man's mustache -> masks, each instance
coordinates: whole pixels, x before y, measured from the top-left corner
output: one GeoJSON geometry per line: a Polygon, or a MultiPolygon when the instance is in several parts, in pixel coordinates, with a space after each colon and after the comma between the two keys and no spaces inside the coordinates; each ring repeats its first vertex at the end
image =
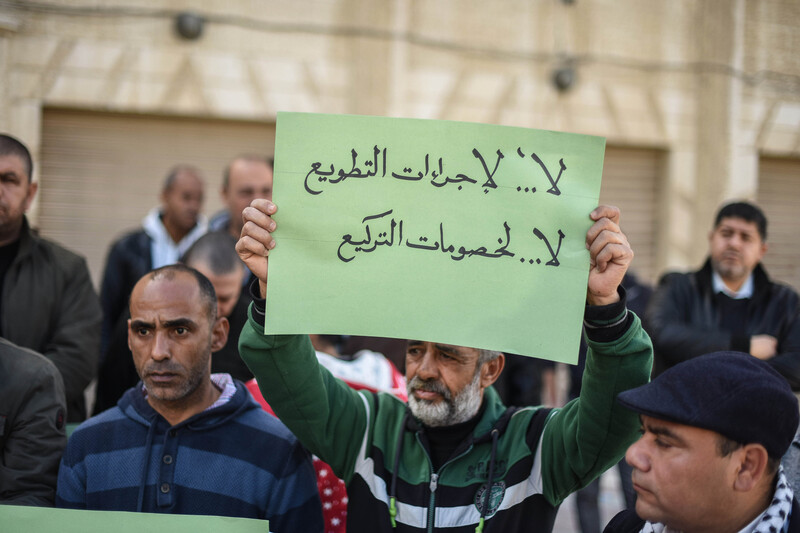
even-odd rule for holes
{"type": "Polygon", "coordinates": [[[166,362],[164,363],[153,363],[149,364],[145,367],[143,371],[144,375],[157,374],[163,374],[167,373],[176,374],[180,374],[183,372],[183,368],[179,365],[172,362],[166,362]]]}
{"type": "Polygon", "coordinates": [[[439,381],[434,379],[428,380],[423,380],[418,376],[414,376],[408,384],[409,393],[410,392],[418,390],[437,393],[441,395],[444,399],[449,401],[451,398],[450,392],[445,385],[439,381]]]}

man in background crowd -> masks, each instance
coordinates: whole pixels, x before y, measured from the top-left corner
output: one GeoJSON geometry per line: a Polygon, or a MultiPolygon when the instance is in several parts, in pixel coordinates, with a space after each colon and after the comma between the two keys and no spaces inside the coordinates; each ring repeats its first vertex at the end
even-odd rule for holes
{"type": "Polygon", "coordinates": [[[770,279],[761,262],[767,250],[767,220],[760,208],[748,202],[735,202],[723,206],[716,215],[714,226],[709,235],[709,257],[700,270],[686,274],[670,273],[663,276],[647,308],[645,326],[652,338],[655,351],[654,375],[687,359],[715,351],[732,350],[744,352],[766,361],[782,375],[794,390],[800,390],[800,298],[793,289],[770,279]]]}
{"type": "Polygon", "coordinates": [[[63,380],[67,405],[67,422],[83,421],[87,416],[84,390],[95,376],[100,344],[101,308],[84,258],[38,235],[31,227],[25,215],[36,195],[38,184],[32,180],[33,162],[29,151],[20,141],[8,135],[0,134],[0,336],[20,346],[34,350],[52,361],[58,369],[63,380]]]}
{"type": "Polygon", "coordinates": [[[221,191],[221,196],[226,209],[214,215],[209,223],[211,231],[222,230],[227,231],[234,239],[238,239],[242,228],[242,211],[256,198],[272,199],[273,177],[273,159],[254,155],[241,155],[232,160],[224,172],[221,191]]]}
{"type": "Polygon", "coordinates": [[[164,181],[160,195],[161,205],[152,209],[143,220],[141,227],[123,236],[112,244],[107,257],[101,288],[101,298],[103,311],[102,352],[101,359],[105,357],[115,327],[120,320],[125,321],[128,298],[135,283],[146,273],[152,269],[175,263],[195,241],[207,231],[207,222],[201,214],[204,197],[204,185],[200,170],[188,165],[178,165],[170,170],[164,181]]]}

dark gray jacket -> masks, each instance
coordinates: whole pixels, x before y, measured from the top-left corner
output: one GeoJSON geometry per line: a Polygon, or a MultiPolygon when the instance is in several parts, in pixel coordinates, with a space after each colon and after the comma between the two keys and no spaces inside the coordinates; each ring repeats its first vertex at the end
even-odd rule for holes
{"type": "Polygon", "coordinates": [[[31,349],[45,356],[55,364],[63,378],[68,409],[67,415],[69,423],[86,419],[86,407],[83,392],[95,376],[99,351],[101,319],[101,311],[98,297],[93,287],[85,259],[53,242],[33,234],[26,218],[23,223],[18,253],[5,276],[0,304],[2,308],[1,335],[17,345],[31,349]]]}
{"type": "Polygon", "coordinates": [[[63,383],[60,374],[53,363],[38,353],[17,346],[0,337],[0,503],[19,505],[52,506],[54,502],[58,467],[67,440],[65,434],[65,404],[63,383]]]}

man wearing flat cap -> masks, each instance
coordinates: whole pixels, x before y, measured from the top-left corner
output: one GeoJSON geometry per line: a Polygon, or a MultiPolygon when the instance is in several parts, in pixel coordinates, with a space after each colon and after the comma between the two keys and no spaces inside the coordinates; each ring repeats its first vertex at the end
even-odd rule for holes
{"type": "Polygon", "coordinates": [[[797,401],[785,379],[762,360],[740,352],[715,352],[686,361],[671,368],[646,385],[620,393],[617,398],[623,406],[640,414],[642,437],[628,448],[625,459],[633,468],[632,479],[637,495],[636,509],[622,511],[606,527],[605,532],[684,533],[720,532],[725,533],[788,533],[800,531],[800,507],[779,463],[793,439],[800,417],[797,401]]]}

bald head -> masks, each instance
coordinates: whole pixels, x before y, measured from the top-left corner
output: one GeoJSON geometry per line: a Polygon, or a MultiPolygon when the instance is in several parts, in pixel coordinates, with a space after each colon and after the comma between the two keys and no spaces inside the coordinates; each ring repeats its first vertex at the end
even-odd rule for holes
{"type": "Polygon", "coordinates": [[[141,299],[148,297],[148,292],[164,292],[164,285],[174,285],[179,286],[194,285],[196,290],[182,292],[180,296],[172,295],[171,300],[180,300],[198,307],[199,311],[212,323],[216,320],[217,316],[216,296],[214,287],[208,279],[199,271],[186,265],[177,263],[165,266],[154,270],[144,275],[136,284],[131,292],[130,303],[132,313],[134,305],[141,299]]]}
{"type": "Polygon", "coordinates": [[[165,180],[161,195],[162,207],[162,222],[175,243],[179,242],[197,225],[202,209],[204,198],[204,184],[200,174],[196,168],[188,166],[179,166],[172,169],[165,180]]]}
{"type": "Polygon", "coordinates": [[[242,229],[242,212],[255,198],[264,198],[272,200],[273,172],[271,160],[261,157],[245,155],[235,158],[226,170],[223,180],[222,195],[223,200],[227,207],[230,215],[229,233],[237,239],[242,229]]]}

